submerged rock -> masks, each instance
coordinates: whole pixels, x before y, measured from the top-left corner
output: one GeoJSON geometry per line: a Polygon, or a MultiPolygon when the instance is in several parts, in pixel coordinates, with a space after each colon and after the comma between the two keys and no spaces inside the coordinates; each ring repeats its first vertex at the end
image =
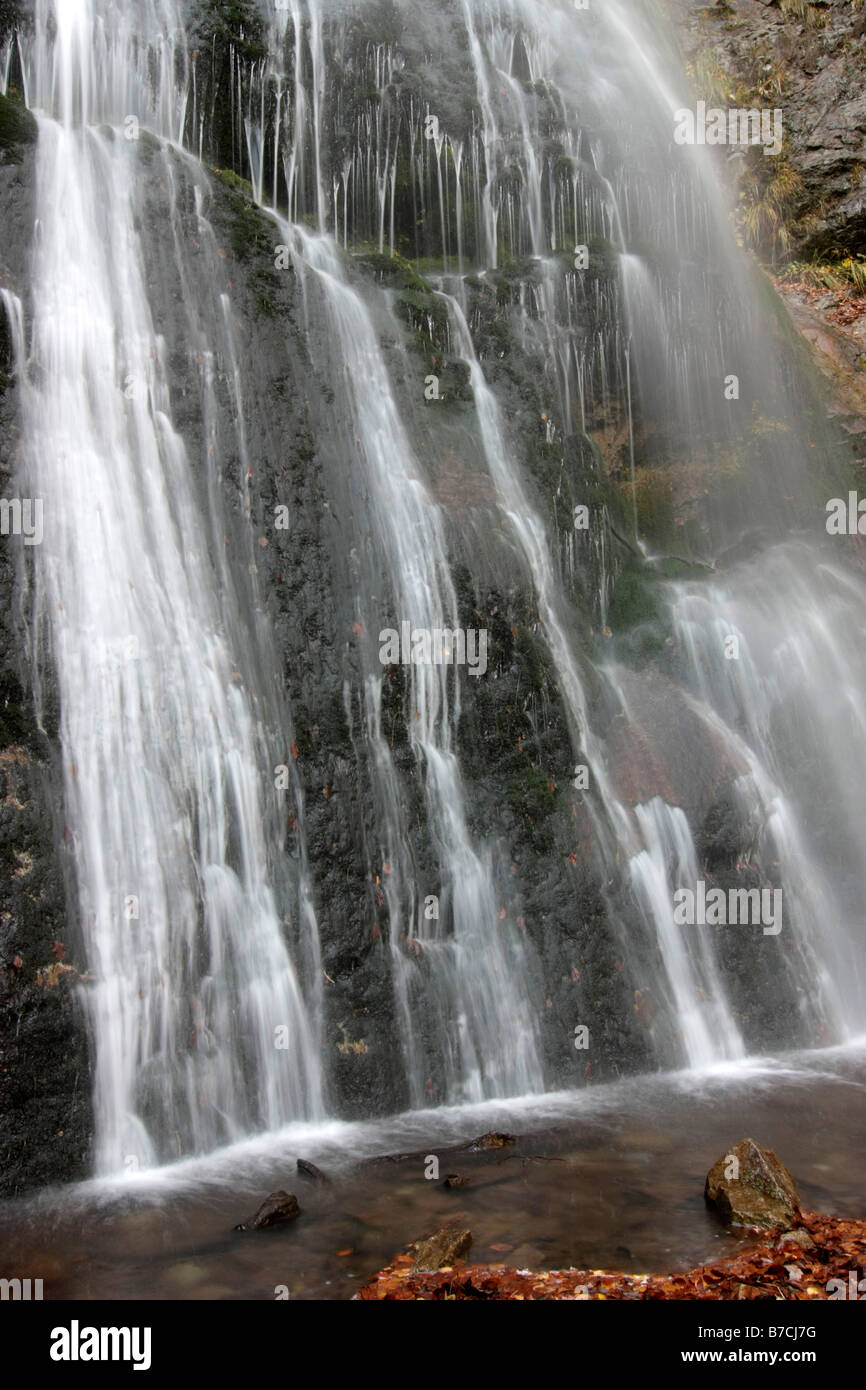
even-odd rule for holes
{"type": "Polygon", "coordinates": [[[299,1158],[297,1161],[297,1170],[299,1174],[305,1176],[317,1183],[323,1185],[330,1185],[330,1179],[323,1171],[309,1161],[299,1158]]]}
{"type": "Polygon", "coordinates": [[[449,1266],[457,1259],[467,1253],[472,1243],[472,1235],[470,1230],[447,1226],[429,1237],[412,1245],[409,1250],[413,1257],[413,1267],[417,1269],[436,1270],[449,1266]]]}
{"type": "Polygon", "coordinates": [[[800,1203],[794,1179],[773,1151],[764,1148],[750,1137],[738,1142],[716,1162],[708,1173],[705,1186],[705,1199],[716,1207],[725,1224],[757,1226],[765,1229],[791,1226],[800,1213],[800,1203]]]}
{"type": "Polygon", "coordinates": [[[300,1215],[300,1208],[296,1197],[282,1190],[278,1190],[267,1197],[251,1219],[234,1227],[236,1231],[258,1230],[293,1221],[300,1215]]]}
{"type": "Polygon", "coordinates": [[[515,1136],[500,1132],[489,1132],[465,1145],[467,1150],[472,1151],[503,1148],[515,1142],[515,1136]]]}

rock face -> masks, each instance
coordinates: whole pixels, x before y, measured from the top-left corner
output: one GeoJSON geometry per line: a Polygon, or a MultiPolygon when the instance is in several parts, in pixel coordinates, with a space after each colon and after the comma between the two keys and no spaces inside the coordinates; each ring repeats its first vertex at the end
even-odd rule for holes
{"type": "Polygon", "coordinates": [[[452,1227],[444,1227],[433,1235],[417,1243],[410,1249],[414,1257],[414,1267],[418,1269],[437,1270],[450,1265],[456,1260],[467,1253],[472,1243],[471,1230],[452,1227]]]}
{"type": "Polygon", "coordinates": [[[300,1214],[300,1208],[296,1197],[282,1190],[278,1190],[267,1197],[251,1219],[233,1228],[238,1231],[259,1230],[294,1221],[300,1214]]]}
{"type": "MultiPolygon", "coordinates": [[[[74,864],[60,806],[62,762],[56,736],[59,714],[55,694],[46,681],[38,714],[30,687],[31,670],[23,631],[21,591],[32,579],[33,550],[14,535],[0,537],[0,1193],[14,1197],[30,1187],[79,1179],[88,1173],[92,1121],[89,1041],[81,1003],[86,967],[81,930],[74,908],[74,864]]],[[[0,98],[0,224],[5,228],[0,263],[0,287],[21,299],[27,320],[28,257],[34,218],[34,166],[36,123],[23,107],[0,98]]],[[[19,395],[12,340],[5,311],[0,306],[0,497],[17,497],[16,468],[20,444],[19,395]]]]}
{"type": "MultiPolygon", "coordinates": [[[[343,379],[330,363],[330,329],[291,272],[274,269],[275,227],[251,202],[249,186],[225,168],[201,190],[216,249],[204,247],[190,167],[143,132],[139,143],[142,245],[155,316],[172,366],[172,417],[203,477],[208,444],[198,410],[200,364],[190,346],[189,304],[209,305],[216,288],[231,298],[251,476],[242,490],[233,459],[220,475],[226,513],[226,561],[252,614],[249,546],[257,542],[255,567],[293,724],[283,730],[303,803],[303,836],[294,810],[277,831],[285,856],[308,859],[322,944],[324,1064],[332,1109],[346,1119],[402,1110],[409,1104],[395,1004],[387,900],[369,852],[381,839],[362,720],[358,624],[353,623],[359,554],[370,567],[369,592],[383,592],[388,581],[358,510],[345,457],[349,428],[343,379]],[[169,223],[188,252],[184,281],[164,251],[169,223]],[[290,507],[290,529],[273,528],[276,505],[290,507]],[[178,187],[176,208],[169,207],[167,187],[178,187]]],[[[421,278],[391,257],[359,256],[349,271],[373,301],[378,279],[404,293],[383,321],[383,349],[396,381],[415,373],[403,407],[414,444],[428,462],[430,493],[456,521],[448,536],[461,624],[489,631],[491,680],[464,683],[458,745],[475,839],[503,847],[501,914],[533,945],[548,1085],[563,1087],[677,1063],[676,1028],[654,983],[658,951],[644,935],[628,879],[613,892],[592,853],[593,825],[572,775],[574,749],[556,673],[537,631],[537,604],[525,575],[516,572],[491,485],[479,473],[471,410],[458,385],[465,363],[445,362],[454,397],[439,409],[423,399],[423,368],[438,345],[437,299],[421,278]],[[587,1022],[595,1051],[590,1062],[573,1046],[576,1019],[587,1022]],[[635,924],[626,958],[607,920],[635,924]]],[[[28,691],[12,549],[0,555],[0,911],[0,1191],[84,1176],[90,1132],[91,1042],[80,1006],[88,964],[77,919],[73,845],[63,821],[57,699],[46,678],[40,722],[28,691]]],[[[492,283],[467,277],[468,319],[480,322],[478,346],[548,528],[561,548],[563,588],[577,615],[569,635],[584,664],[591,723],[610,746],[620,792],[630,803],[665,794],[693,816],[706,868],[733,875],[749,839],[724,797],[737,771],[711,746],[694,775],[702,733],[692,718],[688,777],[683,756],[684,705],[672,706],[670,680],[653,668],[671,660],[664,618],[649,602],[646,576],[614,571],[613,633],[639,669],[621,680],[641,718],[620,734],[604,687],[591,673],[597,561],[570,569],[561,498],[580,500],[596,483],[597,461],[581,434],[551,444],[543,429],[553,388],[514,329],[514,308],[525,286],[515,272],[492,283]]],[[[8,229],[0,285],[20,295],[28,322],[28,249],[33,227],[33,123],[20,106],[0,102],[0,222],[8,229]]],[[[737,1012],[755,1051],[790,1039],[791,1016],[771,951],[736,943],[742,965],[730,969],[737,1012]],[[780,1024],[765,1017],[768,978],[780,1024]]],[[[467,72],[428,58],[425,7],[407,7],[403,45],[424,101],[431,95],[449,130],[461,130],[467,72]]],[[[718,33],[723,44],[746,44],[751,25],[798,36],[789,13],[741,0],[736,18],[698,19],[698,4],[669,0],[685,48],[718,33]]],[[[18,435],[15,383],[7,331],[0,323],[0,484],[12,492],[18,435]]],[[[420,797],[399,673],[386,684],[384,711],[407,796],[420,797]]],[[[864,45],[847,13],[827,26],[825,97],[845,56],[860,63],[864,45]]],[[[791,137],[807,168],[809,130],[825,139],[806,77],[797,88],[803,134],[791,114],[791,137]]],[[[218,362],[215,434],[234,440],[233,365],[218,362]]],[[[210,151],[214,165],[232,158],[234,93],[230,82],[216,93],[221,122],[210,151]]],[[[846,147],[845,189],[831,194],[825,220],[856,228],[847,206],[860,156],[856,142],[846,147]]],[[[389,7],[370,7],[370,29],[353,27],[358,53],[392,39],[385,23],[389,7]]],[[[422,997],[430,958],[412,937],[405,951],[422,997]]],[[[419,809],[414,856],[434,864],[436,854],[419,809]]],[[[434,1057],[425,1093],[439,1102],[443,1083],[434,1057]]],[[[598,253],[598,302],[614,273],[598,253]]],[[[496,1150],[508,1137],[485,1135],[476,1145],[496,1150]]],[[[824,184],[809,174],[810,199],[824,184]]]]}
{"type": "Polygon", "coordinates": [[[773,1151],[764,1148],[751,1138],[745,1138],[735,1145],[715,1163],[708,1173],[705,1186],[706,1201],[715,1206],[726,1224],[755,1226],[766,1229],[790,1226],[800,1213],[800,1203],[794,1179],[773,1151]]]}
{"type": "Polygon", "coordinates": [[[866,14],[849,4],[794,4],[776,0],[738,0],[708,8],[701,0],[667,0],[666,7],[675,26],[684,56],[704,74],[714,70],[728,77],[728,87],[760,83],[760,106],[782,109],[786,156],[800,180],[795,209],[800,229],[796,247],[799,256],[833,245],[853,253],[866,247],[866,64],[866,14]]]}

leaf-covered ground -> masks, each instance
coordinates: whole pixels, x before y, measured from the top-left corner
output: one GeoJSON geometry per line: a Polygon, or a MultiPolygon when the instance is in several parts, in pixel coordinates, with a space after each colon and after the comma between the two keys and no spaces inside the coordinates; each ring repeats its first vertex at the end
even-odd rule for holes
{"type": "Polygon", "coordinates": [[[850,1297],[852,1270],[858,1281],[866,1275],[866,1221],[845,1220],[804,1212],[794,1231],[756,1239],[754,1245],[735,1256],[702,1266],[683,1274],[631,1275],[614,1272],[570,1270],[542,1272],[512,1269],[505,1266],[474,1266],[460,1262],[435,1272],[415,1269],[411,1255],[401,1255],[354,1296],[361,1300],[667,1300],[734,1300],[741,1299],[826,1300],[831,1296],[850,1297]],[[842,1281],[841,1285],[827,1285],[835,1279],[842,1281]]]}

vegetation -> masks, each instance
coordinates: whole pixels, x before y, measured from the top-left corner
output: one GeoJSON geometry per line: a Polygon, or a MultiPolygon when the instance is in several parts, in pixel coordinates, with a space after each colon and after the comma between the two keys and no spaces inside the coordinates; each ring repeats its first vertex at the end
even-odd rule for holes
{"type": "Polygon", "coordinates": [[[761,147],[748,150],[741,179],[736,218],[742,239],[769,267],[775,267],[789,254],[793,239],[792,225],[802,190],[802,179],[783,154],[772,160],[765,159],[761,147]]]}
{"type": "Polygon", "coordinates": [[[813,259],[809,261],[791,261],[781,273],[780,278],[785,281],[803,283],[814,288],[823,288],[835,292],[853,289],[859,294],[866,294],[866,259],[861,255],[854,257],[847,255],[813,259]]]}
{"type": "Polygon", "coordinates": [[[37,135],[36,121],[25,108],[5,97],[0,96],[0,149],[8,162],[21,163],[20,147],[35,140],[37,135]]]}
{"type": "MultiPolygon", "coordinates": [[[[788,256],[795,239],[796,217],[803,190],[803,181],[790,162],[784,142],[781,154],[768,160],[761,146],[748,147],[733,163],[736,169],[737,203],[735,218],[739,239],[767,265],[774,269],[788,256]]],[[[776,54],[763,45],[757,45],[744,55],[740,75],[730,73],[719,50],[713,45],[705,45],[698,53],[689,71],[697,93],[710,106],[762,109],[775,105],[786,91],[786,70],[776,54]]]]}

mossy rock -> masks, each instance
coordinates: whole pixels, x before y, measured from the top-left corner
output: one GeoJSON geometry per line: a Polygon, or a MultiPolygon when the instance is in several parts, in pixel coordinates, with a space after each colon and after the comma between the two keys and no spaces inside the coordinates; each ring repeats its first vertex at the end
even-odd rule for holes
{"type": "Polygon", "coordinates": [[[212,172],[230,189],[243,195],[250,203],[254,203],[253,187],[249,180],[243,178],[230,169],[216,169],[212,172]]]}
{"type": "Polygon", "coordinates": [[[424,293],[428,292],[428,287],[416,272],[412,264],[401,257],[375,251],[363,251],[352,256],[355,265],[373,274],[377,282],[393,287],[424,293]]]}
{"type": "Polygon", "coordinates": [[[38,134],[38,126],[36,120],[25,107],[6,97],[0,96],[0,148],[5,163],[21,163],[24,156],[23,146],[34,143],[38,134]]]}
{"type": "Polygon", "coordinates": [[[615,587],[609,611],[609,621],[612,629],[630,628],[642,624],[658,622],[663,616],[655,585],[636,569],[629,567],[621,573],[615,587]]]}
{"type": "Polygon", "coordinates": [[[506,789],[508,801],[515,811],[532,819],[546,817],[555,807],[555,790],[551,781],[545,774],[532,767],[527,767],[522,774],[509,780],[506,789]]]}
{"type": "Polygon", "coordinates": [[[163,149],[162,141],[149,131],[145,129],[140,129],[136,146],[139,158],[145,165],[149,165],[157,153],[163,149]]]}
{"type": "Polygon", "coordinates": [[[726,1224],[789,1228],[800,1215],[800,1205],[796,1185],[792,1176],[773,1151],[764,1148],[753,1139],[745,1138],[736,1144],[713,1165],[706,1178],[705,1197],[708,1204],[715,1206],[726,1224]]]}

